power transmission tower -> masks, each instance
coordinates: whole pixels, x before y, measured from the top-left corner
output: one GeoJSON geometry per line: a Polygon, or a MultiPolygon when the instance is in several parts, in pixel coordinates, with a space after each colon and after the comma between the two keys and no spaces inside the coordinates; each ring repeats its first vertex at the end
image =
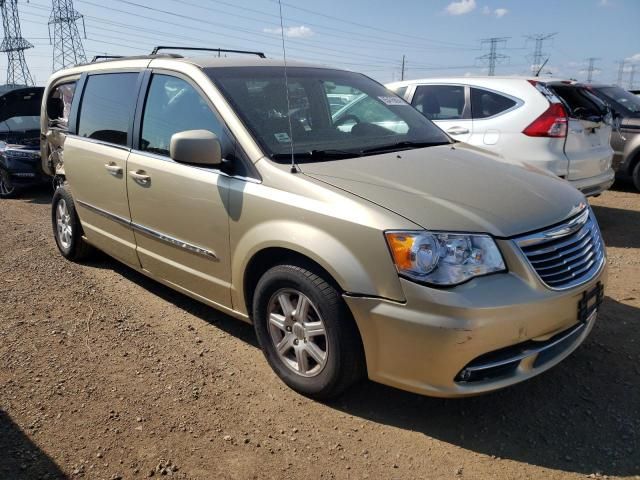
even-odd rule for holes
{"type": "Polygon", "coordinates": [[[631,90],[634,88],[634,81],[636,65],[634,64],[633,63],[630,67],[630,73],[629,84],[628,89],[631,90]]]}
{"type": "Polygon", "coordinates": [[[506,41],[511,37],[494,37],[481,40],[481,45],[489,44],[489,53],[478,57],[476,59],[488,64],[488,76],[495,76],[495,68],[496,64],[501,63],[509,58],[507,55],[501,54],[498,53],[498,45],[502,46],[506,45],[506,41]]]}
{"type": "Polygon", "coordinates": [[[57,71],[64,68],[86,62],[86,56],[77,24],[77,20],[82,20],[85,39],[86,37],[86,30],[84,22],[84,17],[74,9],[73,0],[52,0],[52,12],[48,22],[49,26],[49,35],[50,41],[53,45],[53,71],[57,71]],[[53,26],[53,38],[51,35],[51,26],[53,26]]]}
{"type": "Polygon", "coordinates": [[[535,42],[534,51],[530,58],[531,58],[531,71],[534,76],[540,69],[543,63],[543,58],[548,56],[542,49],[544,41],[548,40],[554,37],[558,33],[550,33],[548,34],[538,34],[530,35],[526,36],[527,39],[535,42]]]}
{"type": "Polygon", "coordinates": [[[10,85],[25,85],[30,86],[34,84],[33,79],[29,71],[23,51],[34,46],[22,37],[17,5],[17,0],[0,0],[0,4],[4,33],[4,38],[0,46],[0,52],[6,52],[8,57],[7,74],[6,83],[10,85]]]}
{"type": "Polygon", "coordinates": [[[616,85],[618,86],[622,86],[624,71],[626,65],[626,61],[625,60],[621,60],[617,62],[619,65],[617,80],[616,85]]]}
{"type": "Polygon", "coordinates": [[[405,55],[402,56],[401,74],[401,81],[405,80],[404,79],[405,73],[405,55]]]}
{"type": "Polygon", "coordinates": [[[592,81],[594,71],[595,71],[599,70],[595,67],[595,62],[601,59],[594,57],[590,57],[586,60],[588,61],[587,74],[587,83],[591,83],[592,81]]]}

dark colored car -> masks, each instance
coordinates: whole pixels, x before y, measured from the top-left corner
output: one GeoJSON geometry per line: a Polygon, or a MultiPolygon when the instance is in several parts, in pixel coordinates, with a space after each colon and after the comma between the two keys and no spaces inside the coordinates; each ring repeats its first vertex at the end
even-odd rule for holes
{"type": "Polygon", "coordinates": [[[42,87],[18,87],[0,94],[0,198],[10,198],[17,194],[21,188],[46,182],[49,178],[41,171],[40,138],[40,114],[42,98],[44,90],[42,87]]]}
{"type": "Polygon", "coordinates": [[[613,167],[618,177],[627,179],[631,179],[636,189],[640,191],[640,97],[620,87],[608,85],[588,85],[588,89],[612,109],[616,117],[615,121],[619,128],[614,128],[611,137],[611,145],[614,151],[613,167]]]}

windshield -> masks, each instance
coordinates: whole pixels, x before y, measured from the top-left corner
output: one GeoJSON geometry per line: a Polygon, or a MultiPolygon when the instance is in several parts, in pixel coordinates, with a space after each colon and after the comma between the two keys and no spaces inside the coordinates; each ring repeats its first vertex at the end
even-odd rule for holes
{"type": "Polygon", "coordinates": [[[40,130],[40,116],[17,116],[9,118],[4,121],[0,122],[0,131],[5,133],[10,132],[22,132],[30,130],[40,130]]]}
{"type": "Polygon", "coordinates": [[[619,87],[610,87],[600,87],[595,90],[607,98],[604,100],[613,102],[613,107],[617,107],[622,109],[624,113],[628,113],[636,115],[640,114],[640,97],[637,96],[619,87]]]}
{"type": "Polygon", "coordinates": [[[285,91],[284,69],[280,67],[228,67],[207,69],[207,73],[234,107],[237,113],[268,155],[274,160],[288,161],[292,147],[297,160],[317,161],[330,158],[359,156],[390,151],[444,144],[452,142],[441,130],[404,101],[381,85],[361,74],[330,69],[295,67],[287,68],[288,100],[285,91]]]}

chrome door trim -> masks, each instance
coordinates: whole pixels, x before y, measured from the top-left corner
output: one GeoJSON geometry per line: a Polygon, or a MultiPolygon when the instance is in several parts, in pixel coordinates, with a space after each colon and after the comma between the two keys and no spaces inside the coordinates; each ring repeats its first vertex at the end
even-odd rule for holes
{"type": "Polygon", "coordinates": [[[77,203],[91,211],[106,218],[110,219],[124,226],[131,228],[136,231],[187,251],[203,256],[212,260],[219,261],[217,255],[212,251],[176,238],[171,236],[136,223],[82,201],[76,200],[77,203]]]}
{"type": "Polygon", "coordinates": [[[75,202],[93,212],[97,214],[112,220],[119,224],[127,227],[131,227],[131,221],[112,213],[94,206],[90,204],[80,200],[74,199],[75,202]]]}

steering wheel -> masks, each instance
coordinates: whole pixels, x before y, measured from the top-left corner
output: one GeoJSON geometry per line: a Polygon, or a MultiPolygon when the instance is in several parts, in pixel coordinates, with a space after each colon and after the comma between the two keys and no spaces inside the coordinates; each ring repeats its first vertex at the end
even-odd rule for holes
{"type": "Polygon", "coordinates": [[[334,126],[338,127],[344,125],[348,120],[352,120],[353,122],[357,124],[361,123],[361,121],[356,115],[352,114],[348,114],[338,119],[334,124],[334,126]]]}

